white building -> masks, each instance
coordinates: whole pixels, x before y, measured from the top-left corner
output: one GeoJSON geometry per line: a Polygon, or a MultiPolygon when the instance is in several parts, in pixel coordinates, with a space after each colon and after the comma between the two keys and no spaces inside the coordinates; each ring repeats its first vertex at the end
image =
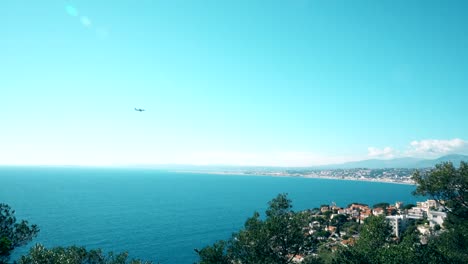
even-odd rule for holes
{"type": "Polygon", "coordinates": [[[441,226],[442,226],[444,221],[447,216],[448,215],[444,212],[432,211],[428,211],[427,215],[427,219],[429,222],[431,227],[433,227],[437,224],[441,226]]]}
{"type": "Polygon", "coordinates": [[[428,226],[424,225],[421,225],[417,226],[417,230],[421,233],[420,234],[425,236],[430,235],[430,228],[428,226]]]}
{"type": "Polygon", "coordinates": [[[423,219],[426,215],[426,210],[420,207],[413,207],[407,211],[407,214],[408,218],[415,219],[423,219]]]}
{"type": "Polygon", "coordinates": [[[397,209],[401,209],[403,206],[403,202],[397,202],[396,201],[395,206],[397,209]]]}
{"type": "Polygon", "coordinates": [[[424,202],[417,202],[417,207],[423,209],[427,211],[432,208],[438,208],[438,203],[434,200],[428,200],[424,202]]]}
{"type": "Polygon", "coordinates": [[[392,227],[393,234],[397,237],[399,237],[401,233],[405,230],[408,224],[408,218],[405,216],[407,215],[396,215],[392,216],[386,216],[386,219],[391,227],[392,227]]]}

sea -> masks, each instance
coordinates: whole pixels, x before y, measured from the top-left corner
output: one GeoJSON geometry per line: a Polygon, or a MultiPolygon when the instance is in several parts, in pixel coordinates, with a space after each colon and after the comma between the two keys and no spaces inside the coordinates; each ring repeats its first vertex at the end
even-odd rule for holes
{"type": "Polygon", "coordinates": [[[24,219],[39,226],[40,232],[33,242],[14,251],[13,260],[27,252],[32,245],[40,243],[48,247],[76,245],[82,245],[89,249],[96,248],[117,252],[127,251],[132,258],[139,258],[157,263],[195,263],[198,259],[194,249],[199,249],[211,244],[218,240],[227,239],[236,231],[243,227],[244,221],[256,211],[263,214],[269,201],[281,193],[287,193],[293,204],[293,210],[297,211],[317,207],[323,204],[335,203],[340,206],[345,206],[353,202],[359,202],[371,205],[381,202],[395,202],[414,203],[424,199],[411,195],[416,186],[409,185],[373,182],[289,177],[256,176],[174,172],[151,169],[50,167],[0,167],[0,203],[6,203],[14,209],[18,219],[24,219]]]}

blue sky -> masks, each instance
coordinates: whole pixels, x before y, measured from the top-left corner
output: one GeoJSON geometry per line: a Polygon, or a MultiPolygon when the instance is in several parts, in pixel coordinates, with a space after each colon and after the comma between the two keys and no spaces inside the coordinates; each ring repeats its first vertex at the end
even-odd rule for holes
{"type": "Polygon", "coordinates": [[[234,1],[198,0],[46,1],[5,0],[1,2],[0,31],[0,164],[112,165],[177,163],[204,164],[305,166],[371,158],[386,158],[408,156],[429,158],[449,153],[468,153],[468,129],[466,100],[468,96],[468,22],[466,1],[392,1],[238,0],[234,1]],[[133,107],[146,108],[146,113],[134,112],[133,107]]]}

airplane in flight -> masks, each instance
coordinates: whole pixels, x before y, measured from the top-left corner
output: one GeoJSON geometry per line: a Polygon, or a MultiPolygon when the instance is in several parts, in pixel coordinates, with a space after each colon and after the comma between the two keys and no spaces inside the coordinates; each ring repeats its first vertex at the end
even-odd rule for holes
{"type": "Polygon", "coordinates": [[[141,112],[145,111],[145,109],[135,108],[135,111],[141,112]]]}

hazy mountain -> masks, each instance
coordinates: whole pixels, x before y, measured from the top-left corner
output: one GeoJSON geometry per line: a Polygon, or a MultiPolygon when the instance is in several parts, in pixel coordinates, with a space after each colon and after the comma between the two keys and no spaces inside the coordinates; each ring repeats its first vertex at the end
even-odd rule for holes
{"type": "Polygon", "coordinates": [[[374,169],[387,168],[425,168],[432,167],[436,164],[443,162],[449,161],[453,162],[455,166],[459,165],[460,161],[468,161],[468,156],[466,155],[453,154],[440,157],[436,159],[428,159],[410,158],[410,157],[385,160],[377,159],[371,159],[353,162],[349,162],[340,164],[336,164],[308,167],[307,168],[301,167],[284,167],[262,166],[246,166],[224,165],[188,165],[178,164],[156,165],[134,165],[129,167],[148,169],[172,170],[179,171],[210,172],[216,172],[243,173],[247,171],[251,172],[274,171],[282,171],[286,169],[341,169],[364,168],[374,169]]]}
{"type": "Polygon", "coordinates": [[[467,155],[451,154],[453,155],[448,155],[432,160],[424,160],[419,163],[420,167],[431,167],[438,163],[450,161],[455,165],[458,166],[461,161],[467,161],[468,163],[468,157],[467,155]]]}
{"type": "Polygon", "coordinates": [[[468,155],[453,154],[440,157],[436,159],[427,159],[409,158],[411,157],[385,160],[376,159],[372,159],[353,162],[349,162],[340,164],[336,164],[317,167],[322,169],[343,168],[341,169],[358,168],[368,168],[372,169],[383,168],[423,168],[432,167],[436,164],[443,162],[452,161],[457,167],[461,161],[468,161],[468,155]]]}

